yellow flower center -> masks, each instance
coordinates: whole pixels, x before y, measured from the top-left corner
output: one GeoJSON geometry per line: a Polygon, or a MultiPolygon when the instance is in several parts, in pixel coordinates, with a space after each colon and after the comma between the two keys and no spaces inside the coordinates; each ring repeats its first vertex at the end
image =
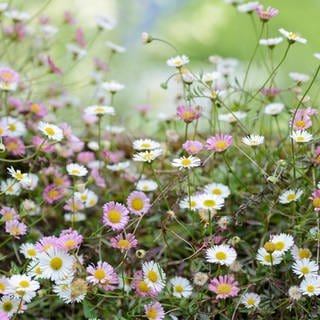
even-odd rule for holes
{"type": "Polygon", "coordinates": [[[31,111],[35,113],[38,113],[40,110],[40,106],[37,104],[32,104],[30,107],[31,111]]]}
{"type": "Polygon", "coordinates": [[[0,282],[0,292],[1,292],[5,291],[6,287],[4,283],[0,282]]]}
{"type": "Polygon", "coordinates": [[[130,242],[129,241],[125,239],[120,239],[122,240],[119,240],[117,244],[119,246],[117,247],[128,249],[130,245],[130,242]]]}
{"type": "Polygon", "coordinates": [[[309,249],[300,249],[298,255],[300,259],[302,259],[307,258],[307,259],[311,257],[311,253],[309,249]]]}
{"type": "Polygon", "coordinates": [[[42,272],[40,267],[36,267],[35,270],[34,270],[36,274],[41,275],[42,273],[42,272]]]}
{"type": "Polygon", "coordinates": [[[255,303],[255,299],[251,298],[247,299],[247,304],[250,305],[254,305],[255,303]]]}
{"type": "Polygon", "coordinates": [[[30,286],[30,283],[28,281],[24,280],[23,280],[19,282],[19,285],[24,288],[26,288],[30,286]]]}
{"type": "Polygon", "coordinates": [[[27,255],[32,256],[32,257],[36,256],[36,252],[35,249],[32,248],[27,250],[27,255]]]}
{"type": "Polygon", "coordinates": [[[147,278],[152,282],[156,282],[158,280],[158,276],[156,272],[152,270],[150,270],[147,275],[147,278]]]}
{"type": "Polygon", "coordinates": [[[52,199],[53,199],[59,196],[59,192],[55,189],[52,190],[48,192],[48,197],[52,199]]]}
{"type": "Polygon", "coordinates": [[[121,219],[121,215],[119,211],[117,210],[110,210],[108,213],[108,218],[111,223],[119,223],[121,219]]]}
{"type": "Polygon", "coordinates": [[[225,252],[219,251],[221,252],[217,252],[216,254],[216,258],[219,260],[226,260],[227,256],[225,252]]]}
{"type": "Polygon", "coordinates": [[[305,275],[309,273],[310,273],[310,269],[306,266],[305,266],[300,269],[301,273],[305,275]]]}
{"type": "Polygon", "coordinates": [[[175,287],[175,291],[178,293],[182,293],[184,290],[183,286],[179,285],[176,285],[175,287]]]}
{"type": "Polygon", "coordinates": [[[185,111],[184,113],[183,111],[182,118],[185,119],[189,119],[193,117],[194,115],[194,113],[190,111],[185,111]]]}
{"type": "Polygon", "coordinates": [[[319,208],[320,206],[320,197],[317,197],[313,199],[313,206],[317,208],[319,208]]]}
{"type": "Polygon", "coordinates": [[[212,190],[212,194],[219,195],[223,194],[222,193],[220,189],[216,188],[212,190]]]}
{"type": "Polygon", "coordinates": [[[290,194],[287,196],[287,200],[290,201],[292,201],[296,199],[296,195],[294,194],[290,194]]]}
{"type": "Polygon", "coordinates": [[[82,194],[80,197],[80,198],[82,201],[86,201],[87,199],[87,195],[86,194],[82,194]]]}
{"type": "Polygon", "coordinates": [[[208,199],[204,201],[203,204],[205,207],[214,207],[216,205],[216,201],[215,201],[211,199],[208,199]]]}
{"type": "Polygon", "coordinates": [[[7,221],[13,220],[13,216],[10,212],[6,212],[3,216],[4,220],[7,221]]]}
{"type": "Polygon", "coordinates": [[[71,174],[74,175],[79,175],[80,174],[80,170],[76,169],[72,169],[71,174]]]}
{"type": "Polygon", "coordinates": [[[181,162],[182,166],[188,166],[192,163],[190,159],[186,158],[184,159],[182,159],[181,162]]]}
{"type": "Polygon", "coordinates": [[[156,319],[157,317],[157,311],[153,308],[151,308],[147,313],[147,317],[150,319],[156,319]]]}
{"type": "Polygon", "coordinates": [[[6,81],[10,81],[13,80],[13,74],[12,74],[9,72],[4,71],[4,72],[1,73],[1,77],[6,81]]]}
{"type": "Polygon", "coordinates": [[[221,149],[222,150],[226,148],[227,147],[227,143],[224,141],[223,140],[215,142],[214,146],[218,149],[221,149]]]}
{"type": "Polygon", "coordinates": [[[7,313],[11,311],[13,308],[13,304],[9,301],[5,301],[2,305],[2,309],[7,313]]]}
{"type": "Polygon", "coordinates": [[[52,269],[58,271],[56,270],[60,270],[63,264],[63,262],[61,258],[59,257],[53,257],[50,262],[50,266],[52,269]]]}
{"type": "Polygon", "coordinates": [[[301,120],[299,120],[295,123],[296,127],[302,128],[305,128],[306,125],[305,121],[301,120]]]}
{"type": "Polygon", "coordinates": [[[106,274],[105,275],[105,271],[101,269],[97,269],[94,273],[94,277],[100,281],[104,278],[106,274]]]}
{"type": "Polygon", "coordinates": [[[293,33],[294,32],[289,32],[288,35],[288,39],[293,40],[294,40],[298,37],[297,34],[293,33]]]}
{"type": "Polygon", "coordinates": [[[283,250],[285,246],[285,243],[283,241],[279,241],[275,243],[275,250],[283,250]]]}
{"type": "Polygon", "coordinates": [[[143,200],[139,198],[135,198],[137,199],[132,200],[131,205],[131,207],[135,210],[139,211],[139,210],[143,209],[144,205],[143,200]]]}
{"type": "Polygon", "coordinates": [[[315,291],[315,287],[313,285],[309,285],[306,287],[306,291],[310,293],[313,293],[315,291]]]}
{"type": "Polygon", "coordinates": [[[217,293],[220,294],[229,294],[231,292],[232,288],[229,284],[219,284],[217,288],[217,293]]]}
{"type": "Polygon", "coordinates": [[[104,112],[104,108],[101,106],[99,106],[95,108],[95,112],[98,113],[103,113],[104,112]]]}
{"type": "Polygon", "coordinates": [[[16,131],[16,126],[15,125],[11,123],[10,125],[9,123],[8,129],[13,132],[16,131]]]}
{"type": "Polygon", "coordinates": [[[296,139],[296,140],[301,142],[305,141],[305,138],[302,136],[298,136],[296,139]]]}
{"type": "Polygon", "coordinates": [[[146,149],[151,147],[150,143],[142,143],[141,146],[142,148],[146,148],[146,149]]]}
{"type": "Polygon", "coordinates": [[[15,178],[18,180],[22,180],[24,177],[24,176],[19,169],[15,174],[15,178]]]}
{"type": "Polygon", "coordinates": [[[47,135],[52,136],[55,134],[55,130],[54,129],[50,127],[47,127],[43,130],[45,131],[47,135]]]}
{"type": "Polygon", "coordinates": [[[68,239],[65,243],[64,241],[64,247],[68,247],[66,248],[71,247],[76,245],[76,244],[75,240],[71,239],[69,241],[68,239]]]}
{"type": "Polygon", "coordinates": [[[18,235],[19,234],[19,230],[18,227],[13,227],[15,226],[11,227],[10,232],[15,235],[18,235]]]}
{"type": "Polygon", "coordinates": [[[142,281],[139,282],[138,287],[139,291],[144,292],[146,293],[150,291],[150,289],[146,283],[146,282],[142,280],[142,281]]]}
{"type": "Polygon", "coordinates": [[[269,263],[271,263],[273,260],[273,256],[269,254],[264,256],[264,260],[269,263]]]}

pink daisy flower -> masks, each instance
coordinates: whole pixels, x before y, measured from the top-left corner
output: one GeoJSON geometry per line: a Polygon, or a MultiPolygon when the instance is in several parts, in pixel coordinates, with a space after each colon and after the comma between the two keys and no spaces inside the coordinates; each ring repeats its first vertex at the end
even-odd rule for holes
{"type": "Polygon", "coordinates": [[[129,233],[125,235],[125,237],[124,238],[122,234],[117,235],[117,236],[110,239],[111,243],[113,248],[119,249],[122,253],[128,250],[137,246],[138,242],[133,234],[129,233]]]}
{"type": "Polygon", "coordinates": [[[4,140],[4,142],[6,149],[10,155],[16,156],[20,156],[25,154],[25,147],[24,143],[20,138],[14,137],[5,137],[4,140]]]}
{"type": "Polygon", "coordinates": [[[44,189],[43,194],[42,193],[44,199],[47,203],[51,204],[59,200],[63,197],[63,189],[58,187],[54,184],[50,184],[44,189]]]}
{"type": "Polygon", "coordinates": [[[40,148],[40,151],[47,153],[51,153],[55,150],[55,146],[50,144],[51,143],[46,142],[44,138],[38,136],[34,136],[32,140],[33,145],[37,148],[41,147],[40,148]]]}
{"type": "Polygon", "coordinates": [[[130,212],[136,215],[140,216],[148,212],[151,206],[149,198],[143,192],[139,191],[134,191],[129,194],[129,195],[127,199],[127,206],[130,212]]]}
{"type": "Polygon", "coordinates": [[[234,277],[231,275],[224,275],[210,280],[210,284],[208,285],[208,289],[213,292],[217,294],[216,299],[225,299],[229,297],[237,296],[238,293],[240,289],[238,287],[238,282],[234,281],[234,277]]]}
{"type": "Polygon", "coordinates": [[[200,112],[195,109],[195,108],[183,106],[178,106],[176,112],[177,115],[179,119],[184,121],[186,123],[190,123],[200,117],[200,112]]]}
{"type": "Polygon", "coordinates": [[[93,152],[87,151],[83,151],[85,152],[80,152],[77,156],[77,162],[81,164],[86,165],[95,160],[95,154],[93,152]]]}
{"type": "Polygon", "coordinates": [[[32,113],[38,117],[41,118],[45,117],[48,113],[47,109],[46,109],[42,103],[35,102],[31,102],[27,104],[28,108],[28,111],[32,113]]]}
{"type": "MultiPolygon", "coordinates": [[[[306,111],[305,109],[302,109],[298,110],[293,120],[293,127],[296,130],[305,130],[311,127],[312,126],[312,122],[310,117],[306,111]]],[[[292,120],[290,121],[291,122],[292,122],[292,120]]],[[[291,125],[291,123],[289,124],[291,125]]]]}
{"type": "Polygon", "coordinates": [[[201,142],[194,140],[187,140],[182,146],[185,151],[190,155],[194,155],[200,152],[203,148],[203,144],[201,142]]]}
{"type": "Polygon", "coordinates": [[[222,133],[219,133],[214,136],[208,138],[206,142],[206,147],[209,151],[210,150],[217,152],[222,152],[229,148],[233,141],[233,139],[231,135],[226,135],[222,133]]]}
{"type": "Polygon", "coordinates": [[[82,242],[83,240],[83,236],[79,234],[76,230],[68,229],[62,231],[59,238],[58,237],[58,242],[61,248],[66,251],[78,248],[82,242]]]}
{"type": "Polygon", "coordinates": [[[20,77],[18,73],[12,69],[8,67],[0,67],[0,80],[1,86],[5,86],[11,87],[12,85],[16,87],[19,81],[20,81],[20,77]]]}
{"type": "Polygon", "coordinates": [[[63,208],[64,208],[64,210],[72,212],[77,212],[82,210],[83,208],[84,210],[84,205],[82,201],[79,199],[75,198],[71,198],[67,200],[66,203],[63,208]]]}
{"type": "Polygon", "coordinates": [[[261,93],[265,96],[271,101],[277,96],[281,93],[281,89],[274,87],[270,87],[268,88],[266,87],[261,90],[261,93]]]}
{"type": "Polygon", "coordinates": [[[18,239],[23,235],[26,234],[27,228],[27,226],[23,223],[22,223],[17,220],[9,220],[11,221],[7,221],[5,225],[5,231],[14,237],[18,239]]]}
{"type": "Polygon", "coordinates": [[[134,274],[133,279],[131,283],[131,287],[135,290],[135,292],[138,296],[145,297],[150,297],[158,295],[159,292],[158,292],[150,287],[144,280],[143,271],[139,270],[141,271],[136,271],[134,274]]]}
{"type": "Polygon", "coordinates": [[[39,240],[35,245],[35,248],[38,253],[45,252],[50,249],[52,248],[56,248],[60,249],[60,247],[59,238],[58,238],[54,236],[47,236],[49,237],[44,237],[39,240]]]}
{"type": "Polygon", "coordinates": [[[266,22],[270,20],[273,17],[279,14],[279,10],[276,9],[271,7],[267,7],[266,10],[263,5],[259,5],[255,10],[259,17],[260,17],[261,21],[266,22]]]}
{"type": "Polygon", "coordinates": [[[118,281],[119,283],[118,277],[114,270],[114,269],[111,265],[106,262],[99,261],[96,266],[92,265],[88,266],[86,270],[90,275],[86,278],[87,282],[97,285],[103,289],[111,291],[117,288],[118,281]]]}
{"type": "Polygon", "coordinates": [[[98,169],[95,168],[91,170],[91,176],[94,180],[97,186],[103,188],[107,187],[106,186],[105,180],[100,174],[98,169]]]}
{"type": "Polygon", "coordinates": [[[0,211],[0,215],[2,215],[2,217],[3,221],[7,222],[13,220],[18,220],[20,219],[20,215],[18,215],[14,208],[3,206],[1,210],[0,211]]]}
{"type": "Polygon", "coordinates": [[[154,303],[149,303],[151,304],[144,305],[145,313],[146,317],[150,320],[161,320],[165,318],[165,315],[164,310],[162,306],[159,302],[152,302],[154,303]]]}
{"type": "Polygon", "coordinates": [[[312,203],[315,211],[320,211],[320,189],[315,190],[312,194],[312,196],[308,199],[312,200],[312,203]]]}
{"type": "Polygon", "coordinates": [[[105,226],[109,226],[114,230],[121,230],[125,228],[129,220],[129,212],[128,210],[124,205],[117,202],[111,201],[112,202],[107,202],[103,207],[103,223],[105,226]]]}

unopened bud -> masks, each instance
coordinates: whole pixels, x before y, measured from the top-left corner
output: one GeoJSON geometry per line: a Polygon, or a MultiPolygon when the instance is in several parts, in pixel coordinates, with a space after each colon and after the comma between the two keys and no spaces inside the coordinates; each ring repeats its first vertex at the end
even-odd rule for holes
{"type": "Polygon", "coordinates": [[[142,32],[141,37],[142,42],[143,44],[147,44],[151,42],[152,42],[153,38],[152,37],[149,33],[146,32],[142,32]]]}
{"type": "Polygon", "coordinates": [[[276,249],[276,245],[273,243],[269,241],[264,244],[264,249],[269,253],[273,253],[276,249]]]}
{"type": "Polygon", "coordinates": [[[142,249],[140,249],[136,251],[136,257],[140,259],[144,258],[145,254],[146,256],[146,251],[142,249]]]}
{"type": "Polygon", "coordinates": [[[0,143],[0,153],[1,153],[5,152],[6,148],[4,144],[2,143],[0,143]]]}

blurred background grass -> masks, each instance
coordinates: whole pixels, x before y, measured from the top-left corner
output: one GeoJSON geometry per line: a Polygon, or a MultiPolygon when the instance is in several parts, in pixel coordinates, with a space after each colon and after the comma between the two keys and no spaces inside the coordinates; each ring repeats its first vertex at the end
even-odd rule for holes
{"type": "MultiPolygon", "coordinates": [[[[247,64],[257,41],[253,25],[249,15],[240,13],[231,5],[227,5],[221,0],[95,0],[88,1],[79,0],[52,0],[43,13],[52,17],[54,22],[61,22],[64,10],[68,10],[75,15],[80,25],[84,26],[86,39],[89,43],[96,33],[94,16],[101,13],[118,19],[118,27],[99,36],[91,49],[92,54],[79,63],[70,74],[70,79],[88,78],[88,70],[92,67],[91,58],[98,55],[107,61],[109,54],[104,42],[110,40],[127,48],[126,53],[116,56],[112,61],[108,77],[126,85],[126,89],[116,97],[116,107],[125,110],[133,110],[137,105],[150,104],[156,111],[175,110],[175,87],[166,91],[160,88],[160,83],[166,80],[172,70],[166,66],[166,60],[170,57],[176,55],[176,51],[160,42],[154,42],[144,47],[140,41],[141,32],[145,31],[156,37],[167,40],[176,46],[179,52],[188,55],[191,59],[190,67],[195,71],[211,71],[212,67],[208,61],[209,55],[220,55],[224,57],[235,57],[247,64]]],[[[291,71],[312,74],[318,64],[311,54],[320,51],[319,25],[317,20],[320,12],[320,0],[265,0],[260,2],[264,5],[274,7],[280,10],[280,14],[272,19],[267,25],[267,33],[270,38],[280,36],[278,29],[282,27],[290,31],[297,32],[309,40],[307,45],[295,44],[292,49],[278,76],[282,85],[290,84],[287,74],[291,71]]],[[[261,60],[266,49],[262,47],[255,60],[255,67],[251,74],[249,83],[263,82],[265,73],[261,60]]],[[[27,8],[36,13],[45,4],[45,0],[35,0],[23,1],[13,0],[12,3],[18,7],[27,8]]],[[[87,88],[74,86],[70,89],[74,95],[80,95],[83,108],[91,103],[92,92],[87,88]]],[[[58,57],[57,63],[65,68],[70,64],[70,60],[66,59],[64,47],[58,45],[51,49],[55,57],[58,57]]],[[[281,59],[286,45],[282,44],[274,50],[275,63],[281,59]]],[[[262,24],[255,16],[255,25],[258,30],[262,24]]]]}

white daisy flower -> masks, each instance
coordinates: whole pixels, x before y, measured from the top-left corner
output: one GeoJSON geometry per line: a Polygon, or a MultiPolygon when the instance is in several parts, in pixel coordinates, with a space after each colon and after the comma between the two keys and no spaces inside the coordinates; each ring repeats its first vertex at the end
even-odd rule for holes
{"type": "Polygon", "coordinates": [[[122,161],[124,162],[120,162],[110,165],[105,166],[111,171],[117,172],[115,171],[121,171],[126,169],[129,168],[130,164],[130,162],[128,161],[122,161]]]}
{"type": "Polygon", "coordinates": [[[144,280],[148,286],[158,292],[162,291],[162,290],[165,286],[166,275],[165,274],[163,270],[158,263],[157,263],[152,260],[153,261],[145,262],[143,263],[142,267],[144,278],[144,280]]]}
{"type": "Polygon", "coordinates": [[[161,155],[163,151],[160,149],[155,149],[153,150],[146,151],[142,152],[139,152],[133,155],[133,161],[142,162],[147,162],[149,163],[154,160],[161,155]]]}
{"type": "Polygon", "coordinates": [[[71,163],[66,166],[66,169],[69,175],[74,176],[79,176],[77,177],[85,176],[88,172],[88,170],[82,165],[80,165],[76,163],[71,163]]]}
{"type": "Polygon", "coordinates": [[[84,213],[78,212],[74,212],[76,213],[68,213],[64,214],[64,220],[70,222],[78,222],[86,220],[86,215],[84,213]]]}
{"type": "Polygon", "coordinates": [[[140,139],[133,141],[133,149],[136,150],[140,151],[145,150],[152,150],[160,148],[160,143],[150,139],[140,139]]]}
{"type": "Polygon", "coordinates": [[[114,29],[117,24],[117,21],[114,19],[108,16],[97,15],[96,17],[95,15],[95,21],[99,29],[104,30],[110,30],[114,29]]]}
{"type": "Polygon", "coordinates": [[[242,304],[247,308],[249,309],[253,308],[257,308],[261,300],[260,296],[258,294],[254,293],[246,293],[241,297],[240,302],[242,304]]]}
{"type": "Polygon", "coordinates": [[[230,266],[236,259],[237,257],[237,253],[234,248],[233,248],[228,245],[223,244],[221,245],[214,245],[213,247],[206,250],[206,258],[207,262],[212,263],[216,263],[222,265],[230,266]]]}
{"type": "Polygon", "coordinates": [[[248,115],[245,112],[237,111],[234,112],[225,114],[220,114],[218,117],[219,120],[224,122],[231,123],[237,122],[239,120],[243,119],[248,115]]]}
{"type": "Polygon", "coordinates": [[[173,296],[180,298],[187,298],[191,296],[193,288],[192,287],[189,280],[185,278],[176,276],[178,277],[175,277],[170,280],[173,290],[173,296]]]}
{"type": "Polygon", "coordinates": [[[34,296],[35,298],[36,292],[40,287],[40,285],[38,281],[34,280],[32,280],[30,276],[26,275],[15,274],[17,275],[12,275],[9,280],[9,291],[15,298],[25,300],[23,301],[29,302],[31,301],[34,296]]]}
{"type": "Polygon", "coordinates": [[[126,52],[126,48],[116,44],[110,41],[107,41],[106,44],[107,47],[110,48],[112,52],[117,53],[122,53],[126,52]]]}
{"type": "Polygon", "coordinates": [[[316,53],[315,52],[314,57],[320,60],[320,53],[316,53]]]}
{"type": "Polygon", "coordinates": [[[37,256],[37,252],[35,248],[35,245],[31,243],[25,243],[20,246],[20,250],[19,251],[24,255],[26,259],[35,259],[37,256]]]}
{"type": "Polygon", "coordinates": [[[25,21],[30,19],[31,17],[29,13],[23,11],[19,11],[15,9],[5,12],[5,16],[15,21],[25,21]]]}
{"type": "Polygon", "coordinates": [[[219,183],[210,183],[212,184],[205,185],[204,188],[204,192],[208,194],[213,194],[221,197],[225,199],[226,198],[231,194],[229,187],[223,184],[219,183]]]}
{"type": "Polygon", "coordinates": [[[114,93],[118,92],[124,89],[125,87],[124,85],[119,83],[115,81],[109,81],[111,82],[106,82],[102,83],[101,87],[105,90],[109,92],[114,93]]]}
{"type": "Polygon", "coordinates": [[[273,48],[277,45],[281,43],[283,40],[283,38],[281,37],[275,37],[277,38],[261,39],[259,40],[259,44],[262,45],[267,46],[271,48],[273,48]]]}
{"type": "Polygon", "coordinates": [[[264,113],[270,115],[277,115],[282,112],[282,111],[284,108],[284,104],[282,103],[274,102],[276,103],[271,103],[265,106],[264,113]]]}
{"type": "Polygon", "coordinates": [[[304,44],[308,43],[307,42],[307,40],[303,38],[298,36],[298,34],[291,32],[289,32],[282,28],[281,27],[278,31],[284,36],[288,39],[289,43],[293,43],[298,42],[304,44]]]}
{"type": "Polygon", "coordinates": [[[263,136],[251,134],[251,135],[243,137],[241,140],[242,142],[248,146],[250,146],[254,147],[260,145],[264,143],[264,138],[263,136]]]}
{"type": "Polygon", "coordinates": [[[189,169],[195,167],[199,167],[201,164],[201,160],[197,157],[191,155],[187,157],[182,157],[177,159],[173,159],[173,160],[171,163],[172,166],[177,167],[181,170],[185,168],[189,169]]]}
{"type": "Polygon", "coordinates": [[[39,265],[39,261],[36,259],[32,260],[31,261],[28,265],[26,269],[27,271],[27,275],[30,276],[35,279],[42,279],[43,277],[43,272],[39,265]]]}
{"type": "Polygon", "coordinates": [[[313,296],[318,296],[320,293],[320,277],[318,276],[313,276],[312,275],[305,277],[305,278],[301,283],[299,287],[300,291],[301,291],[302,295],[313,296]]]}
{"type": "Polygon", "coordinates": [[[270,237],[270,242],[272,242],[275,246],[275,250],[281,254],[285,252],[290,249],[293,245],[294,244],[294,240],[292,236],[288,234],[282,233],[278,235],[272,235],[274,236],[270,237]]]}
{"type": "Polygon", "coordinates": [[[88,147],[90,150],[97,151],[99,150],[99,144],[95,141],[92,141],[88,142],[88,147]]]}
{"type": "Polygon", "coordinates": [[[282,204],[286,204],[291,202],[296,201],[300,198],[303,193],[304,192],[300,189],[299,189],[296,191],[295,191],[291,189],[284,191],[279,197],[279,202],[282,204]]]}
{"type": "Polygon", "coordinates": [[[25,177],[21,180],[19,182],[22,188],[26,190],[33,190],[37,187],[39,179],[39,177],[35,174],[31,173],[27,173],[25,177]]]}
{"type": "Polygon", "coordinates": [[[18,137],[23,136],[27,133],[26,128],[24,123],[12,117],[9,116],[7,117],[2,118],[4,123],[7,125],[7,135],[10,137],[18,137]]]}
{"type": "Polygon", "coordinates": [[[210,209],[220,210],[224,205],[224,198],[220,196],[213,194],[203,194],[195,196],[194,200],[196,201],[196,208],[199,209],[203,209],[212,210],[210,209]]]}
{"type": "Polygon", "coordinates": [[[51,248],[44,252],[43,252],[38,255],[39,265],[43,273],[42,277],[44,278],[54,280],[52,281],[60,280],[73,274],[73,265],[75,261],[73,257],[64,251],[55,248],[51,248]]]}
{"type": "Polygon", "coordinates": [[[290,78],[294,81],[298,83],[303,83],[309,81],[310,77],[310,76],[305,74],[294,72],[290,72],[289,75],[290,78]]]}
{"type": "Polygon", "coordinates": [[[249,3],[242,4],[237,6],[237,10],[240,12],[247,13],[251,13],[259,6],[259,2],[247,2],[249,3]]]}
{"type": "Polygon", "coordinates": [[[280,264],[282,260],[282,255],[277,251],[272,252],[274,253],[269,253],[262,247],[263,248],[259,248],[256,259],[263,265],[267,265],[268,266],[280,264]]]}
{"type": "Polygon", "coordinates": [[[138,191],[149,192],[155,191],[158,187],[157,183],[153,180],[149,180],[143,179],[141,180],[139,180],[136,185],[136,188],[138,191]]]}
{"type": "Polygon", "coordinates": [[[294,130],[290,136],[295,142],[300,143],[305,143],[311,141],[313,138],[312,134],[309,133],[305,130],[296,130],[295,132],[294,130]]]}
{"type": "Polygon", "coordinates": [[[16,298],[12,296],[8,295],[5,295],[1,298],[0,303],[0,311],[4,312],[9,318],[15,314],[16,314],[19,308],[20,302],[21,304],[21,300],[20,298],[16,298]]]}
{"type": "Polygon", "coordinates": [[[20,170],[16,170],[11,166],[12,167],[8,168],[7,169],[12,178],[17,179],[15,180],[20,181],[26,178],[27,177],[27,173],[21,173],[21,171],[20,170]]]}
{"type": "Polygon", "coordinates": [[[9,178],[9,179],[1,181],[1,192],[2,192],[6,195],[19,195],[21,191],[21,188],[19,183],[15,180],[11,178],[9,178]]]}
{"type": "Polygon", "coordinates": [[[85,191],[75,193],[75,197],[81,201],[83,204],[84,202],[85,207],[88,208],[92,207],[97,204],[98,200],[98,196],[92,191],[88,189],[83,190],[85,191]]]}
{"type": "Polygon", "coordinates": [[[87,55],[87,51],[76,45],[72,43],[70,43],[66,45],[67,49],[70,53],[71,54],[73,59],[75,60],[79,60],[87,55]]]}
{"type": "Polygon", "coordinates": [[[313,261],[308,259],[301,259],[301,260],[294,261],[296,262],[292,265],[292,269],[294,273],[298,275],[299,278],[311,275],[317,275],[319,268],[316,262],[313,261]]]}
{"type": "Polygon", "coordinates": [[[125,128],[120,126],[111,126],[107,125],[106,127],[105,125],[105,129],[108,133],[109,132],[113,134],[119,134],[125,131],[125,128]]]}
{"type": "Polygon", "coordinates": [[[189,62],[189,58],[185,55],[181,55],[183,56],[178,56],[170,58],[166,61],[167,65],[171,67],[181,68],[182,66],[188,64],[189,62]]]}
{"type": "Polygon", "coordinates": [[[110,106],[94,105],[92,106],[90,106],[84,109],[85,114],[90,115],[115,115],[115,111],[114,107],[110,106]]]}
{"type": "Polygon", "coordinates": [[[188,209],[194,211],[196,210],[197,204],[195,197],[195,196],[191,195],[189,200],[189,196],[186,197],[179,202],[179,207],[182,209],[188,209]]]}
{"type": "Polygon", "coordinates": [[[51,140],[57,141],[61,141],[63,138],[63,131],[58,126],[41,121],[40,122],[38,128],[45,136],[51,140]]]}
{"type": "Polygon", "coordinates": [[[294,300],[298,300],[300,299],[302,295],[298,286],[291,286],[288,291],[288,296],[289,294],[290,299],[294,300]]]}
{"type": "Polygon", "coordinates": [[[295,245],[294,245],[291,250],[291,255],[292,253],[293,258],[295,261],[303,259],[310,259],[312,255],[311,251],[307,248],[299,248],[295,245]]]}
{"type": "Polygon", "coordinates": [[[66,303],[69,303],[80,302],[85,298],[87,291],[88,287],[87,282],[83,279],[80,278],[76,279],[68,278],[68,279],[56,282],[56,285],[53,286],[53,290],[58,296],[60,298],[66,303]]]}

